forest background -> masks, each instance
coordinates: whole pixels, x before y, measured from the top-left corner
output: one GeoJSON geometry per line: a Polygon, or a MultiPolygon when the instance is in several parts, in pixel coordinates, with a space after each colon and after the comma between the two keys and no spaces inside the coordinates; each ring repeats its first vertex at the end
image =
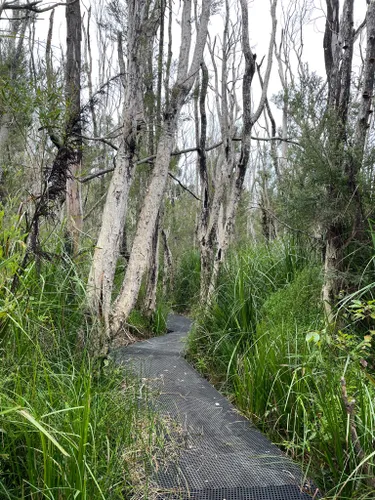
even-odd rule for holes
{"type": "Polygon", "coordinates": [[[0,5],[0,263],[0,498],[120,498],[152,493],[147,473],[150,463],[163,463],[171,451],[159,432],[171,426],[138,400],[148,398],[147,389],[112,365],[108,349],[164,332],[168,310],[192,314],[196,319],[187,354],[198,369],[232,399],[235,404],[294,459],[299,461],[325,498],[374,498],[375,387],[374,336],[374,137],[373,94],[375,71],[375,2],[338,1],[228,1],[118,0],[87,5],[77,0],[62,4],[15,0],[0,5]],[[66,19],[59,35],[62,13],[66,19]]]}

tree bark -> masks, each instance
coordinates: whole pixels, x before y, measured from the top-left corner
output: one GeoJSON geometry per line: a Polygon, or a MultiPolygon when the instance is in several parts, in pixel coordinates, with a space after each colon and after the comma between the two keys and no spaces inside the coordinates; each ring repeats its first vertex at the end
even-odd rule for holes
{"type": "Polygon", "coordinates": [[[156,309],[157,301],[158,271],[159,273],[159,243],[160,239],[159,236],[160,215],[159,214],[152,239],[151,250],[151,256],[146,285],[146,291],[143,310],[147,318],[151,319],[156,309]]]}
{"type": "Polygon", "coordinates": [[[184,0],[181,24],[181,42],[176,82],[171,91],[171,95],[165,111],[152,175],[139,219],[136,232],[124,281],[119,295],[114,305],[111,328],[114,334],[120,331],[136,302],[143,276],[148,266],[151,253],[152,238],[166,186],[169,166],[179,114],[192,88],[202,60],[207,34],[208,23],[210,15],[211,1],[203,1],[202,9],[192,61],[189,68],[191,37],[191,28],[192,4],[191,0],[184,0]]]}
{"type": "MultiPolygon", "coordinates": [[[[210,193],[207,165],[206,145],[207,135],[207,125],[206,102],[209,80],[208,69],[203,62],[201,66],[202,74],[202,78],[199,99],[200,131],[196,131],[201,134],[197,137],[198,155],[198,167],[200,183],[201,201],[201,207],[200,216],[198,224],[198,238],[200,246],[201,271],[200,280],[200,286],[201,302],[204,303],[207,297],[208,289],[210,280],[213,251],[213,243],[210,239],[207,231],[209,220],[210,206],[209,191],[210,193]]],[[[196,119],[198,123],[198,115],[196,119]]]]}
{"type": "Polygon", "coordinates": [[[128,3],[127,67],[124,106],[124,119],[121,144],[116,159],[116,165],[108,191],[102,217],[102,222],[97,244],[95,249],[87,286],[87,297],[89,309],[104,322],[106,329],[106,343],[109,333],[109,316],[110,312],[114,277],[120,249],[121,239],[126,217],[129,191],[132,183],[134,170],[138,156],[138,136],[144,122],[143,114],[142,83],[140,68],[140,60],[142,40],[142,34],[146,21],[144,17],[146,0],[128,3]]]}
{"type": "Polygon", "coordinates": [[[173,270],[173,263],[172,254],[168,244],[168,240],[167,235],[164,229],[162,229],[161,234],[163,245],[164,260],[163,277],[163,297],[167,297],[169,293],[173,288],[174,279],[173,270]]]}
{"type": "Polygon", "coordinates": [[[83,224],[81,193],[81,184],[75,179],[80,176],[82,156],[82,149],[81,104],[81,42],[82,36],[81,21],[80,0],[75,1],[77,2],[69,3],[66,7],[67,43],[66,68],[66,81],[65,85],[66,93],[67,120],[66,129],[66,140],[69,144],[70,151],[67,168],[68,169],[66,185],[66,213],[67,217],[66,232],[66,238],[74,256],[77,254],[79,249],[79,242],[83,224]]]}
{"type": "MultiPolygon", "coordinates": [[[[243,123],[239,161],[235,162],[233,152],[230,148],[229,142],[225,139],[226,131],[229,127],[225,117],[228,113],[225,107],[226,100],[222,94],[222,101],[224,105],[221,110],[222,122],[222,132],[224,136],[225,173],[222,179],[222,188],[227,195],[222,194],[218,206],[212,205],[212,211],[216,208],[216,214],[212,213],[211,216],[216,226],[216,236],[217,244],[209,288],[208,299],[212,294],[215,288],[220,268],[232,239],[236,214],[250,157],[251,132],[254,125],[258,120],[265,106],[272,65],[272,57],[277,25],[276,12],[277,0],[273,0],[271,7],[272,30],[269,44],[267,65],[260,100],[254,113],[252,112],[251,93],[252,81],[256,70],[255,57],[251,50],[249,40],[248,9],[247,0],[240,0],[242,19],[241,46],[245,61],[245,70],[243,78],[242,93],[243,123]]],[[[226,73],[222,74],[222,80],[226,80],[226,73]]],[[[221,92],[226,92],[224,84],[221,92]]]]}
{"type": "Polygon", "coordinates": [[[330,146],[333,151],[332,166],[337,175],[342,176],[344,190],[333,181],[327,188],[330,199],[337,200],[344,197],[347,203],[345,212],[349,211],[349,207],[353,207],[354,213],[353,221],[347,214],[338,213],[326,227],[325,245],[324,282],[322,293],[328,320],[333,321],[332,307],[342,286],[342,274],[344,270],[345,248],[351,240],[358,237],[363,230],[364,220],[358,176],[363,162],[373,92],[375,64],[375,7],[374,0],[368,2],[366,22],[367,30],[367,48],[363,74],[363,89],[353,137],[353,146],[350,145],[348,114],[350,103],[353,51],[355,36],[353,25],[354,0],[345,0],[341,20],[339,20],[339,0],[327,0],[327,19],[324,39],[325,61],[329,92],[328,107],[328,114],[334,122],[329,133],[330,146]]]}

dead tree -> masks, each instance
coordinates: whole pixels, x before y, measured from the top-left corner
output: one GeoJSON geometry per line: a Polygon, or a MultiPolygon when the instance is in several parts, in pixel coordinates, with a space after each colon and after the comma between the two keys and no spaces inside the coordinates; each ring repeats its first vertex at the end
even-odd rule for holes
{"type": "MultiPolygon", "coordinates": [[[[218,88],[219,79],[216,65],[214,64],[216,86],[217,104],[217,111],[219,119],[223,144],[222,149],[214,175],[214,183],[215,187],[213,195],[202,193],[203,205],[201,209],[200,239],[202,280],[201,285],[201,297],[206,300],[212,296],[220,267],[224,259],[233,235],[236,214],[250,157],[251,132],[262,113],[265,105],[272,64],[272,55],[276,32],[276,12],[277,0],[271,2],[272,29],[269,46],[267,63],[261,96],[257,108],[252,111],[251,92],[253,78],[256,71],[256,57],[251,50],[249,40],[248,9],[247,0],[240,0],[242,19],[240,35],[242,53],[244,60],[244,70],[242,82],[242,127],[239,153],[233,144],[235,127],[239,106],[237,102],[234,86],[230,96],[228,92],[229,69],[228,64],[230,55],[236,46],[236,33],[231,29],[229,2],[226,0],[226,18],[223,36],[223,45],[221,55],[221,88],[218,88]]],[[[236,72],[239,67],[232,62],[232,69],[231,80],[238,79],[236,72]]],[[[201,172],[201,180],[202,186],[206,186],[205,176],[201,172]]],[[[200,157],[199,163],[201,171],[204,163],[200,157]]],[[[201,108],[201,120],[204,115],[201,108]]]]}
{"type": "Polygon", "coordinates": [[[66,5],[67,43],[65,88],[67,115],[66,119],[65,142],[69,152],[69,163],[67,167],[66,192],[66,214],[67,218],[66,227],[66,236],[73,255],[77,254],[79,249],[79,242],[83,221],[82,214],[81,191],[80,183],[75,179],[80,175],[82,156],[82,147],[81,106],[81,43],[82,35],[80,1],[78,1],[66,5]]]}

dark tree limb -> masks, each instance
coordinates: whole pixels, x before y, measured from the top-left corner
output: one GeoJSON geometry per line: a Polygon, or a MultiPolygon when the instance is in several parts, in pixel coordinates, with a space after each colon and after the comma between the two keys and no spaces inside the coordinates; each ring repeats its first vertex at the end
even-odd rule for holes
{"type": "Polygon", "coordinates": [[[181,181],[177,178],[170,172],[167,174],[174,180],[186,191],[193,196],[196,200],[201,201],[200,198],[195,195],[191,190],[181,183],[181,181]]]}

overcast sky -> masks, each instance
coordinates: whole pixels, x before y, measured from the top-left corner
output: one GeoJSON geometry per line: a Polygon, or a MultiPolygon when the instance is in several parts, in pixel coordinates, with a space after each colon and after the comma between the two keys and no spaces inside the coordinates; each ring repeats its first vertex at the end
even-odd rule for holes
{"type": "MultiPolygon", "coordinates": [[[[283,24],[283,11],[287,10],[288,6],[305,5],[311,4],[312,8],[308,10],[303,38],[303,61],[308,63],[310,71],[315,71],[323,77],[325,76],[323,46],[323,36],[325,24],[325,0],[278,0],[278,35],[276,39],[280,40],[280,35],[283,24]]],[[[267,54],[271,29],[270,0],[249,0],[249,19],[250,41],[253,50],[258,56],[257,61],[267,54]]],[[[65,7],[57,7],[55,17],[54,46],[65,46],[65,7]]],[[[37,36],[41,42],[41,55],[44,55],[44,44],[47,34],[49,12],[42,15],[45,19],[38,24],[37,36]]],[[[277,71],[277,63],[274,59],[269,91],[270,97],[281,90],[280,80],[277,71]]],[[[366,8],[366,0],[355,0],[355,24],[356,28],[363,20],[366,8]]],[[[222,24],[216,15],[210,22],[210,31],[212,35],[222,32],[222,24]]],[[[173,48],[176,56],[179,48],[179,42],[178,38],[179,26],[177,21],[175,21],[173,48]]],[[[181,0],[173,0],[174,13],[178,16],[182,4],[181,0]]],[[[89,0],[81,0],[83,13],[90,4],[89,0]]],[[[115,54],[112,62],[114,66],[113,73],[118,72],[115,54]]],[[[96,0],[96,5],[100,4],[105,5],[107,0],[96,0]]],[[[92,32],[92,43],[94,47],[95,29],[93,25],[92,32]]],[[[254,94],[256,102],[259,91],[255,89],[254,94]]],[[[231,0],[232,5],[236,5],[236,0],[231,0]]],[[[277,118],[279,113],[274,109],[277,118]]],[[[255,88],[257,83],[253,82],[255,88]]],[[[266,62],[262,67],[265,68],[266,62]]],[[[95,4],[92,9],[95,10],[95,4]]]]}
{"type": "MultiPolygon", "coordinates": [[[[325,0],[290,0],[278,0],[278,36],[282,28],[282,6],[286,9],[289,3],[298,4],[299,2],[312,4],[313,8],[309,10],[309,21],[304,28],[304,44],[303,59],[308,63],[311,70],[315,71],[324,76],[323,36],[325,21],[325,0]]],[[[249,0],[249,18],[250,40],[252,47],[258,56],[258,61],[267,53],[269,37],[271,29],[270,10],[270,5],[269,0],[249,0]]],[[[54,37],[55,45],[65,45],[65,22],[64,7],[56,8],[54,37]]],[[[358,26],[363,20],[366,8],[366,0],[355,0],[355,26],[358,26]]],[[[37,32],[37,36],[43,44],[45,40],[48,28],[48,20],[49,14],[43,14],[44,21],[40,23],[37,32]]],[[[90,5],[89,0],[82,0],[82,12],[90,5]]],[[[218,29],[215,21],[210,23],[210,29],[211,33],[218,29]]],[[[181,0],[175,0],[174,5],[176,10],[181,0]]],[[[273,77],[272,88],[276,88],[275,74],[273,77]]],[[[105,3],[105,0],[98,1],[105,3]]]]}

